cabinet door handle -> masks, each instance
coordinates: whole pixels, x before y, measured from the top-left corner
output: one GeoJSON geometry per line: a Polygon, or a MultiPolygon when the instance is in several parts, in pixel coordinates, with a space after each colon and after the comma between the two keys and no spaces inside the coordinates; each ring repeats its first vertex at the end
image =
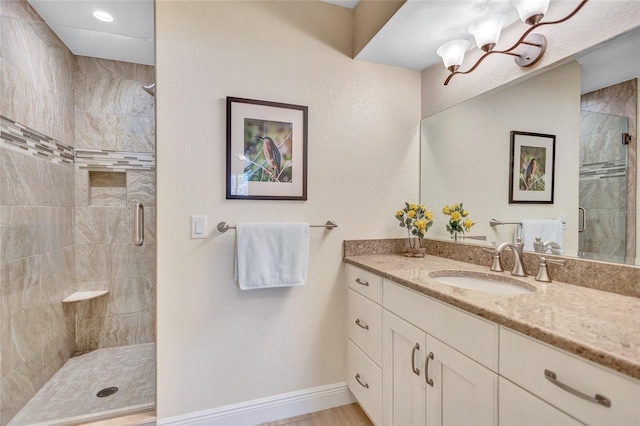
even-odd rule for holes
{"type": "Polygon", "coordinates": [[[363,387],[367,388],[368,390],[369,386],[368,383],[364,383],[360,380],[360,376],[358,372],[355,377],[356,381],[363,387]]]}
{"type": "Polygon", "coordinates": [[[367,281],[361,280],[359,279],[361,278],[357,278],[356,277],[355,282],[361,285],[368,286],[369,286],[369,283],[367,281]]]}
{"type": "Polygon", "coordinates": [[[413,373],[414,373],[419,376],[420,375],[420,371],[419,369],[415,367],[415,352],[420,349],[420,347],[419,343],[416,343],[412,350],[411,361],[411,366],[413,373]]]}
{"type": "Polygon", "coordinates": [[[362,325],[359,319],[359,318],[355,320],[355,323],[360,327],[366,330],[369,330],[369,326],[367,325],[362,325]]]}
{"type": "Polygon", "coordinates": [[[551,382],[555,385],[568,392],[574,395],[591,402],[602,405],[606,407],[611,407],[611,401],[607,398],[601,395],[597,394],[593,397],[585,394],[559,381],[555,373],[549,370],[545,369],[544,372],[545,378],[551,382]]]}
{"type": "Polygon", "coordinates": [[[429,361],[434,359],[434,353],[430,352],[427,357],[426,359],[425,366],[425,375],[426,383],[432,387],[434,386],[434,384],[433,380],[429,378],[429,361]]]}

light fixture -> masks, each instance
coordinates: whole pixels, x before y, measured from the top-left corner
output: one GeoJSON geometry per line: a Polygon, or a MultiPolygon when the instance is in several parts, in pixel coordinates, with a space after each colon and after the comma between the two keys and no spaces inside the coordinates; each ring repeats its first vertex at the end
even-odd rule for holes
{"type": "Polygon", "coordinates": [[[463,61],[464,54],[470,42],[464,40],[455,40],[444,44],[437,50],[437,54],[443,58],[444,65],[451,73],[445,81],[444,85],[448,84],[452,77],[457,74],[467,74],[475,70],[488,55],[496,53],[514,56],[516,64],[522,67],[530,66],[536,63],[543,55],[546,49],[547,41],[543,34],[531,33],[540,26],[558,24],[564,22],[574,16],[589,0],[584,0],[570,13],[560,20],[545,22],[541,22],[547,10],[550,0],[515,0],[515,5],[522,21],[529,26],[517,42],[507,49],[503,50],[494,50],[499,38],[502,27],[507,19],[504,15],[490,15],[470,25],[468,31],[474,36],[478,47],[485,52],[476,62],[473,66],[466,71],[458,71],[463,61]],[[462,48],[462,42],[467,42],[466,47],[462,48]],[[457,49],[457,56],[450,52],[457,49]]]}
{"type": "Polygon", "coordinates": [[[97,10],[93,12],[93,16],[97,19],[104,22],[111,22],[114,20],[113,16],[109,13],[105,11],[99,10],[97,10]]]}
{"type": "Polygon", "coordinates": [[[469,33],[473,35],[476,41],[477,46],[483,51],[486,52],[492,51],[499,39],[501,30],[507,19],[506,15],[498,14],[493,14],[487,16],[481,20],[470,25],[468,29],[469,33]]]}

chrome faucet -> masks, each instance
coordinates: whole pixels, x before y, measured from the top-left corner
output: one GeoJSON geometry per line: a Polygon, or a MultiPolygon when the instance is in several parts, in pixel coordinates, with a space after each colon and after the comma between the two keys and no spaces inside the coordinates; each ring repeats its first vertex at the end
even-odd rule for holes
{"type": "Polygon", "coordinates": [[[548,263],[565,266],[565,260],[548,259],[544,257],[540,257],[540,263],[539,270],[535,278],[536,281],[547,282],[551,282],[551,279],[548,273],[547,265],[548,263]]]}
{"type": "Polygon", "coordinates": [[[561,250],[561,246],[556,242],[552,240],[547,241],[543,242],[540,236],[536,236],[533,243],[534,251],[538,253],[546,253],[549,248],[551,252],[551,254],[561,255],[562,254],[561,250]]]}
{"type": "Polygon", "coordinates": [[[519,238],[517,243],[507,242],[502,243],[495,251],[493,264],[491,268],[492,271],[500,272],[504,271],[503,270],[500,263],[500,256],[506,248],[510,248],[513,253],[514,257],[514,265],[511,274],[515,276],[523,277],[527,276],[523,261],[523,256],[522,252],[523,244],[519,238]]]}

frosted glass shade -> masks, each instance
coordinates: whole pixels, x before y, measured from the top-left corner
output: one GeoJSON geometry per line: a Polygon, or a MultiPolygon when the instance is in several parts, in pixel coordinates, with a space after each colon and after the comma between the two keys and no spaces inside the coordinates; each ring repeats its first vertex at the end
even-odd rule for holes
{"type": "Polygon", "coordinates": [[[469,40],[460,39],[448,42],[438,48],[437,53],[442,59],[446,68],[452,72],[458,69],[462,63],[466,52],[470,45],[469,40]]]}
{"type": "Polygon", "coordinates": [[[538,23],[542,19],[546,13],[549,5],[550,0],[516,0],[515,5],[521,20],[525,23],[529,25],[533,25],[538,23]]]}
{"type": "Polygon", "coordinates": [[[499,39],[501,31],[507,19],[506,15],[498,14],[493,14],[487,16],[481,20],[470,25],[468,30],[475,38],[477,46],[484,51],[487,52],[493,49],[497,43],[499,39]]]}

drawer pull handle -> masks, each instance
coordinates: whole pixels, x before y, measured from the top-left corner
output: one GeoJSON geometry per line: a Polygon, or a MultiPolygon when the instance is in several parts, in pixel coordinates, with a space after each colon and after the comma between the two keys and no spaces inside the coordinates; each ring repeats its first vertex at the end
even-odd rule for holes
{"type": "Polygon", "coordinates": [[[415,367],[415,352],[420,349],[420,347],[419,343],[416,343],[412,350],[411,361],[411,366],[413,373],[414,373],[419,376],[420,374],[420,370],[415,367]]]}
{"type": "Polygon", "coordinates": [[[369,326],[367,325],[362,325],[359,319],[359,318],[355,320],[355,323],[360,327],[366,330],[369,330],[369,326]]]}
{"type": "Polygon", "coordinates": [[[364,383],[360,380],[360,376],[358,372],[355,377],[356,381],[363,387],[367,388],[368,390],[369,386],[368,383],[364,383]]]}
{"type": "Polygon", "coordinates": [[[574,395],[591,402],[602,405],[606,407],[611,407],[611,401],[607,398],[601,395],[597,394],[593,397],[589,396],[559,381],[555,373],[549,370],[545,369],[544,372],[545,378],[551,382],[555,385],[568,392],[574,395]]]}
{"type": "Polygon", "coordinates": [[[359,279],[361,278],[356,278],[355,281],[357,283],[365,286],[369,286],[369,283],[366,281],[359,279]]]}
{"type": "Polygon", "coordinates": [[[434,359],[434,353],[430,352],[427,357],[426,359],[425,366],[425,375],[426,383],[432,387],[434,386],[434,384],[433,380],[429,378],[429,361],[434,359]]]}

